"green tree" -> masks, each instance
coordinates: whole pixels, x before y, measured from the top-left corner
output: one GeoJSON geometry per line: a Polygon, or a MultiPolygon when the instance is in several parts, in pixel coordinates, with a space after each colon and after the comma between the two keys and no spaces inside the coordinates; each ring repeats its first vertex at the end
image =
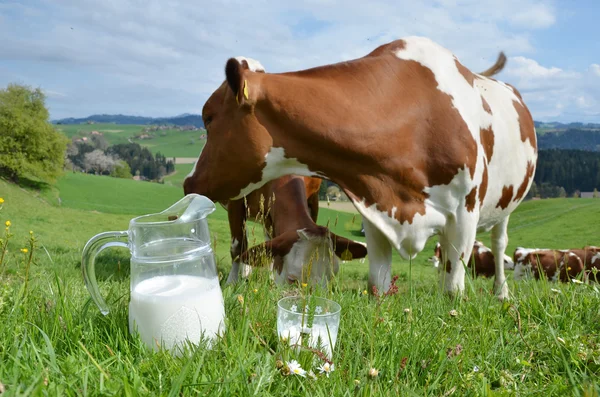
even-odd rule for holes
{"type": "Polygon", "coordinates": [[[115,165],[113,171],[112,169],[111,175],[112,177],[128,179],[131,179],[132,177],[130,166],[125,161],[121,160],[119,160],[115,165]]]}
{"type": "Polygon", "coordinates": [[[9,84],[6,89],[0,90],[0,174],[14,181],[25,176],[34,177],[47,182],[53,181],[62,174],[68,139],[53,128],[49,121],[49,113],[45,105],[45,96],[41,90],[15,84],[9,84]]]}

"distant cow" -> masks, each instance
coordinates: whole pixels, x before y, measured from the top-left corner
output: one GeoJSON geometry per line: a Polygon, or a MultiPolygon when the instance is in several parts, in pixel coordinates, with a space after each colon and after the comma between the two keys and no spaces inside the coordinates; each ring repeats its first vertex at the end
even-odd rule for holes
{"type": "Polygon", "coordinates": [[[239,199],[274,179],[290,174],[319,177],[333,181],[346,193],[363,218],[369,255],[369,286],[386,292],[391,284],[392,249],[396,249],[404,259],[415,258],[431,236],[438,235],[446,261],[440,274],[440,285],[451,295],[464,291],[464,270],[460,258],[470,257],[477,231],[491,231],[491,247],[496,260],[495,291],[499,298],[508,298],[503,259],[508,242],[507,229],[510,215],[524,199],[534,179],[537,160],[537,142],[533,119],[519,91],[510,85],[489,77],[502,69],[506,58],[500,56],[495,66],[481,74],[471,71],[449,50],[427,38],[412,36],[383,44],[361,57],[299,71],[267,73],[258,60],[243,57],[229,58],[225,65],[225,80],[211,95],[203,106],[202,115],[208,134],[194,172],[184,180],[184,192],[204,195],[214,200],[239,199]]]}
{"type": "Polygon", "coordinates": [[[526,278],[531,274],[536,279],[540,279],[543,273],[548,280],[555,281],[559,281],[567,282],[571,279],[577,278],[584,270],[583,262],[579,256],[570,250],[540,249],[529,249],[520,247],[515,250],[513,257],[514,263],[514,280],[520,280],[526,278]]]}
{"type": "Polygon", "coordinates": [[[600,275],[597,275],[598,271],[600,271],[600,247],[592,246],[586,246],[582,249],[573,249],[569,250],[577,255],[581,259],[586,270],[586,274],[593,280],[600,280],[600,275]],[[594,271],[593,268],[597,274],[590,276],[590,273],[594,271]]]}
{"type": "MultiPolygon", "coordinates": [[[[495,275],[495,259],[492,251],[481,242],[476,240],[474,243],[472,253],[467,263],[468,269],[473,269],[473,260],[475,263],[474,269],[475,273],[475,276],[480,276],[491,277],[495,275]]],[[[442,253],[440,242],[437,242],[434,251],[434,255],[429,259],[435,268],[438,268],[441,261],[442,253]]],[[[514,264],[510,256],[504,255],[504,270],[511,270],[514,268],[514,264]]]]}
{"type": "Polygon", "coordinates": [[[322,283],[338,272],[339,266],[338,256],[344,259],[355,259],[365,257],[367,253],[366,244],[352,241],[330,232],[327,228],[316,224],[319,209],[318,195],[321,179],[295,176],[284,176],[273,181],[254,191],[243,199],[226,202],[232,241],[231,250],[232,266],[227,282],[234,282],[238,280],[240,269],[240,263],[244,264],[243,276],[247,276],[251,268],[245,263],[255,263],[249,260],[252,255],[272,255],[275,282],[279,284],[291,283],[306,279],[307,265],[312,262],[310,273],[310,281],[318,283],[322,283]],[[247,237],[245,233],[245,224],[247,219],[262,223],[266,242],[247,250],[247,237]]]}

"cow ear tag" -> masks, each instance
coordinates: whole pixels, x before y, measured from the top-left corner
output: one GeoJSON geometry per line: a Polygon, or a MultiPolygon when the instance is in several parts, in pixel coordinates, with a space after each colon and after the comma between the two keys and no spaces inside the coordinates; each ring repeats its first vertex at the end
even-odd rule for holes
{"type": "Polygon", "coordinates": [[[342,252],[341,257],[342,260],[347,261],[351,261],[353,258],[353,256],[349,249],[347,248],[346,250],[342,252]]]}
{"type": "Polygon", "coordinates": [[[248,92],[247,80],[244,80],[244,84],[243,91],[244,96],[248,101],[249,97],[248,92]]]}

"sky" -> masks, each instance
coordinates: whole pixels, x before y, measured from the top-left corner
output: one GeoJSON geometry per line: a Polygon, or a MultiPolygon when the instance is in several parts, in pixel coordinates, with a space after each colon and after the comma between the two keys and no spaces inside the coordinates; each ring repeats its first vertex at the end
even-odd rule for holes
{"type": "Polygon", "coordinates": [[[295,0],[160,1],[156,0],[0,0],[0,88],[12,82],[39,87],[45,92],[52,119],[116,113],[144,116],[163,117],[187,113],[200,114],[205,101],[224,79],[224,67],[228,58],[241,55],[259,60],[268,72],[292,71],[364,56],[379,45],[407,36],[427,36],[452,51],[464,65],[476,72],[484,70],[494,63],[500,50],[509,57],[505,69],[495,77],[515,86],[522,94],[536,121],[600,122],[600,41],[598,31],[600,20],[600,0],[410,0],[295,0]]]}

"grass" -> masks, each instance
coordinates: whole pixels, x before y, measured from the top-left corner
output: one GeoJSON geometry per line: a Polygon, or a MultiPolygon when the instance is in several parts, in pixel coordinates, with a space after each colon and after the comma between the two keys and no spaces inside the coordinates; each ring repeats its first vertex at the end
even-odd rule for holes
{"type": "Polygon", "coordinates": [[[183,187],[183,183],[185,178],[190,172],[193,168],[195,164],[175,164],[175,172],[168,175],[164,177],[164,183],[181,188],[183,187]]]}
{"type": "MultiPolygon", "coordinates": [[[[200,152],[204,145],[205,140],[200,140],[203,131],[190,131],[164,130],[150,132],[155,138],[143,140],[136,139],[132,141],[148,148],[154,154],[159,152],[168,158],[177,157],[198,157],[200,152]]],[[[91,125],[84,124],[68,125],[57,125],[56,128],[69,138],[89,136],[90,131],[98,131],[102,133],[107,141],[110,145],[128,143],[128,139],[141,133],[143,129],[149,127],[141,125],[105,124],[100,123],[91,125]]]]}
{"type": "MultiPolygon", "coordinates": [[[[265,271],[255,270],[248,281],[230,287],[223,284],[229,268],[227,217],[220,207],[209,219],[211,232],[218,242],[215,246],[225,302],[227,332],[212,350],[192,348],[175,358],[164,352],[150,353],[138,338],[128,333],[129,265],[126,249],[107,250],[99,258],[97,272],[102,294],[107,297],[111,312],[104,317],[90,301],[81,276],[80,261],[82,245],[97,232],[125,229],[130,218],[151,209],[162,210],[182,196],[179,187],[151,184],[152,189],[138,186],[144,182],[125,181],[126,185],[104,184],[101,177],[68,175],[57,185],[63,207],[48,204],[43,197],[0,180],[0,195],[5,201],[0,212],[0,222],[11,221],[8,253],[0,267],[0,380],[9,395],[280,395],[298,396],[447,395],[599,395],[598,377],[600,373],[600,293],[596,285],[554,284],[543,281],[513,282],[509,273],[509,285],[513,298],[509,304],[499,304],[490,292],[493,280],[467,278],[464,298],[450,299],[438,292],[434,270],[424,265],[430,251],[423,252],[414,262],[411,280],[406,262],[395,259],[394,266],[399,292],[380,301],[363,293],[368,261],[343,264],[338,278],[329,290],[317,292],[342,304],[342,319],[333,358],[335,369],[328,378],[320,374],[317,380],[282,374],[276,360],[296,358],[278,339],[276,331],[276,301],[283,296],[307,291],[299,287],[280,288],[271,284],[265,271]],[[77,187],[94,192],[70,209],[68,198],[77,187]],[[125,208],[132,213],[97,213],[100,204],[125,208]],[[29,246],[31,229],[35,238],[34,249],[24,253],[19,250],[29,246]],[[372,367],[380,372],[375,378],[368,375],[372,367]]],[[[509,228],[510,250],[517,245],[561,247],[594,243],[594,226],[600,219],[600,200],[558,199],[524,203],[514,215],[509,228]]],[[[323,209],[318,223],[329,223],[334,231],[362,240],[354,235],[360,226],[360,217],[323,209]]],[[[304,353],[297,358],[307,368],[309,353],[304,353]]]]}

